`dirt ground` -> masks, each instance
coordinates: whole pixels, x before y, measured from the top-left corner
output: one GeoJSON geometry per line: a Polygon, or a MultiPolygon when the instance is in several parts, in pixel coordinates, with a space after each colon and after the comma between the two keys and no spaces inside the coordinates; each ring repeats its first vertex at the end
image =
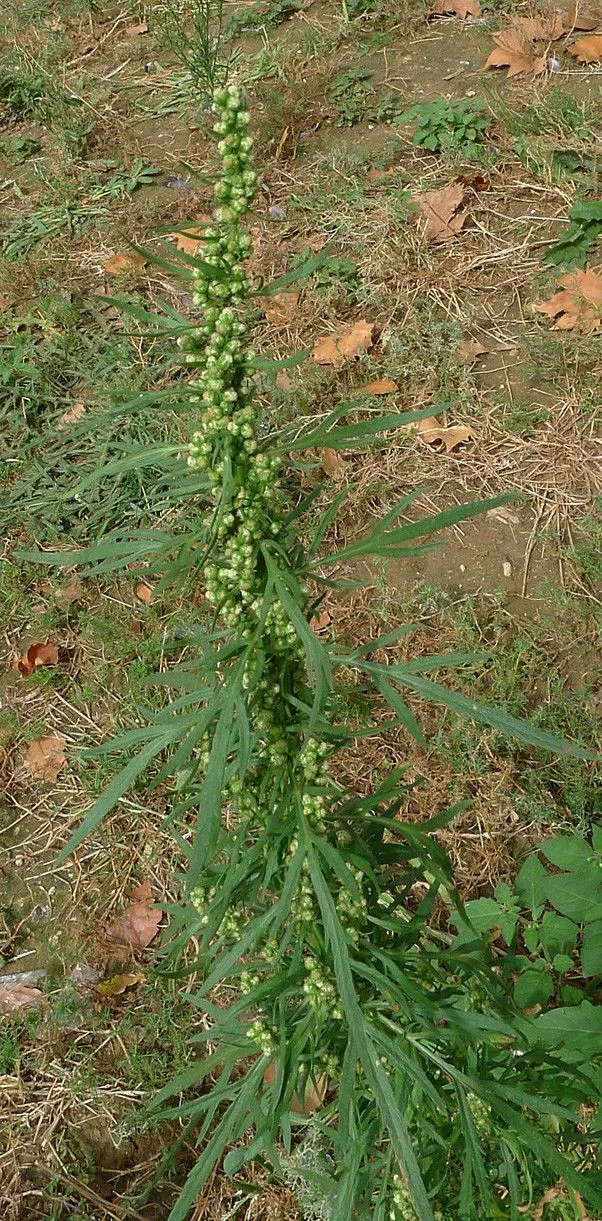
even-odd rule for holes
{"type": "MultiPolygon", "coordinates": [[[[65,498],[72,483],[144,436],[151,445],[186,443],[191,421],[151,411],[101,433],[94,415],[142,391],[167,385],[174,374],[172,345],[123,312],[115,297],[151,309],[163,302],[192,318],[191,302],[163,268],[133,257],[130,242],[157,253],[167,231],[208,214],[215,165],[208,113],[161,37],[163,4],[95,5],[12,0],[0,17],[0,475],[3,490],[0,859],[0,975],[42,991],[41,1000],[0,1022],[1,1124],[0,1195],[6,1219],[166,1218],[195,1154],[187,1142],[168,1160],[178,1128],[150,1126],[139,1114],[145,1097],[186,1064],[189,1038],[199,1029],[178,981],[164,979],[150,947],[124,954],[110,933],[142,881],[160,904],[177,898],[178,849],[164,823],[170,792],[139,783],[65,863],[56,854],[118,768],[115,756],[80,753],[135,725],[149,698],[146,677],[186,656],[203,610],[199,596],[148,599],[127,575],[108,580],[41,566],[27,552],[84,546],[117,522],[159,529],[174,512],[154,468],[109,479],[105,489],[65,498]],[[57,647],[57,661],[20,673],[13,664],[40,641],[57,647]],[[32,764],[32,746],[53,739],[56,764],[32,764]]],[[[569,30],[545,47],[553,70],[507,78],[505,70],[483,71],[497,30],[544,7],[492,0],[479,17],[429,19],[421,2],[267,3],[225,6],[226,26],[235,21],[233,73],[249,90],[261,191],[251,220],[253,273],[267,281],[324,249],[323,266],[278,310],[255,310],[256,347],[277,357],[308,353],[278,384],[259,383],[267,423],[313,422],[378,378],[396,383],[383,397],[362,397],[368,411],[436,411],[439,425],[464,433],[461,441],[408,429],[392,431],[369,453],[350,453],[328,474],[318,508],[346,483],[353,487],[335,532],[337,543],[355,538],[400,496],[418,490],[408,518],[511,492],[509,501],[453,528],[425,555],[370,565],[370,586],[359,595],[328,594],[324,631],[355,641],[409,620],[408,655],[457,649],[484,651],[493,659],[448,682],[588,746],[599,744],[602,502],[600,324],[562,329],[534,307],[552,298],[567,267],[545,259],[566,232],[574,202],[600,199],[602,63],[580,64],[567,50],[579,31],[569,30]],[[311,361],[313,344],[362,318],[374,325],[371,349],[337,372],[311,361]],[[430,241],[419,201],[446,186],[460,191],[464,220],[450,240],[430,241]],[[433,150],[416,143],[416,104],[450,141],[433,150]],[[463,135],[460,101],[483,123],[477,140],[463,135]],[[440,122],[428,106],[442,99],[450,105],[440,122]]],[[[430,747],[422,751],[401,730],[346,760],[349,783],[362,791],[390,764],[405,760],[412,785],[406,816],[418,819],[467,796],[472,807],[442,836],[466,898],[513,876],[525,852],[552,828],[586,828],[602,809],[594,766],[575,760],[550,758],[415,701],[430,747]]],[[[215,1175],[196,1207],[193,1220],[306,1218],[293,1187],[257,1167],[231,1182],[215,1175]]],[[[602,275],[602,248],[595,236],[577,265],[602,275]]],[[[316,454],[313,468],[290,476],[311,483],[323,460],[316,454]]]]}

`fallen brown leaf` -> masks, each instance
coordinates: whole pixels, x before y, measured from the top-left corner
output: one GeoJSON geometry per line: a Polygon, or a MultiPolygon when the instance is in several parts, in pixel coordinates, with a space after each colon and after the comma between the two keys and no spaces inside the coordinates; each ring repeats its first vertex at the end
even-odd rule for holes
{"type": "Polygon", "coordinates": [[[545,72],[547,68],[547,53],[538,53],[530,37],[521,29],[511,29],[493,34],[497,49],[492,52],[484,66],[484,70],[496,67],[508,67],[508,78],[521,74],[531,74],[536,76],[545,72]]]}
{"type": "Polygon", "coordinates": [[[148,25],[146,21],[141,21],[125,28],[125,34],[128,36],[139,36],[148,33],[148,25]]]}
{"type": "Polygon", "coordinates": [[[142,602],[147,605],[150,605],[153,601],[153,586],[145,581],[140,581],[135,588],[135,596],[142,602]]]}
{"type": "Polygon", "coordinates": [[[519,16],[515,15],[511,17],[511,25],[527,39],[533,42],[549,43],[561,37],[565,31],[565,24],[563,14],[559,9],[555,9],[552,13],[529,16],[519,16]]]}
{"type": "Polygon", "coordinates": [[[66,586],[54,591],[54,597],[59,606],[66,607],[81,597],[81,593],[80,586],[75,578],[66,586]]]}
{"type": "Polygon", "coordinates": [[[480,342],[471,337],[466,337],[459,345],[457,352],[457,358],[460,364],[467,365],[472,365],[478,356],[486,354],[487,350],[480,342]]]}
{"type": "Polygon", "coordinates": [[[339,333],[322,338],[316,342],[311,355],[314,362],[320,365],[341,368],[350,361],[357,358],[361,353],[368,351],[373,346],[375,325],[363,319],[351,325],[342,328],[339,333]]]}
{"type": "Polygon", "coordinates": [[[568,51],[577,58],[580,63],[588,64],[602,60],[602,34],[593,34],[578,40],[569,46],[568,51]]]}
{"type": "Polygon", "coordinates": [[[162,919],[162,911],[151,907],[152,897],[150,883],[144,882],[134,889],[131,896],[134,901],[125,910],[116,922],[108,928],[107,933],[109,940],[136,950],[145,949],[155,937],[162,919]]]}
{"type": "Polygon", "coordinates": [[[285,328],[293,321],[298,311],[299,292],[284,292],[261,298],[260,303],[268,323],[277,329],[285,328]]]}
{"type": "Polygon", "coordinates": [[[193,257],[196,256],[203,239],[201,234],[195,235],[192,233],[178,233],[176,237],[176,245],[177,249],[184,253],[193,257]]]}
{"type": "Polygon", "coordinates": [[[333,619],[332,614],[326,608],[313,616],[310,622],[310,627],[314,633],[319,633],[326,630],[332,623],[333,619]]]}
{"type": "MultiPolygon", "coordinates": [[[[296,1093],[291,1096],[290,1110],[298,1114],[309,1115],[319,1108],[322,1104],[326,1095],[328,1087],[328,1078],[323,1074],[306,1091],[304,1098],[300,1099],[296,1093]]],[[[269,1084],[276,1080],[277,1071],[275,1062],[272,1062],[264,1072],[264,1083],[269,1084]]]]}
{"type": "Polygon", "coordinates": [[[109,275],[122,275],[132,271],[141,271],[147,264],[147,260],[135,251],[127,254],[122,252],[119,252],[101,264],[103,268],[109,275]]]}
{"type": "Polygon", "coordinates": [[[63,413],[58,423],[58,429],[61,430],[66,426],[79,420],[85,413],[86,409],[83,403],[78,402],[73,404],[73,406],[63,413]]]}
{"type": "Polygon", "coordinates": [[[23,761],[24,768],[32,778],[53,782],[67,762],[64,752],[66,740],[63,736],[56,734],[42,737],[29,743],[23,761]]]}
{"type": "Polygon", "coordinates": [[[38,1007],[42,1004],[44,997],[42,991],[34,987],[19,985],[7,986],[2,983],[0,977],[0,1015],[9,1015],[26,1009],[38,1007]]]}
{"type": "Polygon", "coordinates": [[[468,15],[476,19],[481,18],[481,12],[479,0],[434,0],[427,13],[427,17],[432,17],[448,15],[455,15],[464,20],[468,15]]]}
{"type": "Polygon", "coordinates": [[[396,382],[391,379],[386,378],[376,380],[360,387],[360,392],[380,396],[398,391],[399,388],[396,382]]]}
{"type": "Polygon", "coordinates": [[[450,453],[460,445],[473,440],[474,436],[472,429],[468,426],[458,425],[446,426],[436,417],[427,417],[406,427],[418,432],[419,439],[430,446],[442,447],[442,452],[450,453]]]}
{"type": "Polygon", "coordinates": [[[578,6],[573,5],[569,7],[564,16],[564,29],[566,33],[571,33],[575,30],[582,31],[592,31],[602,24],[602,10],[596,13],[582,12],[578,6]]]}
{"type": "Polygon", "coordinates": [[[127,990],[135,986],[144,981],[144,975],[135,973],[125,973],[123,974],[117,974],[104,981],[100,982],[96,985],[96,990],[102,997],[109,998],[115,997],[121,995],[127,990]]]}
{"type": "Polygon", "coordinates": [[[59,656],[58,649],[55,645],[48,642],[43,643],[35,642],[30,645],[21,658],[12,663],[12,667],[25,677],[29,677],[38,666],[53,666],[58,664],[59,656]]]}
{"type": "Polygon", "coordinates": [[[346,464],[344,459],[336,449],[330,448],[324,448],[321,452],[321,463],[323,471],[331,478],[336,478],[341,476],[345,470],[346,464]]]}
{"type": "Polygon", "coordinates": [[[132,633],[135,634],[141,634],[143,628],[143,624],[142,620],[136,619],[132,619],[130,624],[132,633]]]}
{"type": "Polygon", "coordinates": [[[276,375],[276,385],[280,390],[287,391],[292,390],[294,386],[293,380],[286,370],[279,370],[276,375]]]}
{"type": "Polygon", "coordinates": [[[592,269],[573,271],[558,279],[562,289],[547,300],[534,306],[535,311],[546,315],[554,320],[552,329],[565,330],[573,330],[589,335],[600,326],[602,321],[602,277],[592,269]]]}
{"type": "Polygon", "coordinates": [[[470,188],[477,192],[482,192],[490,189],[490,181],[481,174],[461,173],[456,176],[455,181],[468,188],[470,188]]]}
{"type": "Polygon", "coordinates": [[[464,199],[464,189],[460,183],[451,183],[442,189],[427,192],[416,198],[416,203],[426,218],[425,235],[428,240],[439,243],[454,240],[458,235],[464,225],[467,215],[466,210],[461,210],[464,199]]]}

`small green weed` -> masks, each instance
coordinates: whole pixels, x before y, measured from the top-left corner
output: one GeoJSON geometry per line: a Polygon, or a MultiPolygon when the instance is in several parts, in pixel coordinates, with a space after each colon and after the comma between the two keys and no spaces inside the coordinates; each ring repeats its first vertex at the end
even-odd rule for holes
{"type": "Polygon", "coordinates": [[[564,835],[543,841],[538,853],[529,856],[518,874],[512,890],[504,882],[497,886],[494,898],[481,898],[467,902],[463,913],[451,918],[460,931],[453,945],[470,943],[476,934],[501,937],[508,950],[503,967],[506,978],[512,982],[515,1003],[520,1010],[557,1003],[568,1008],[550,1008],[535,1020],[533,1035],[545,1047],[555,1038],[574,1064],[587,1063],[599,1045],[602,1032],[602,1011],[594,1009],[588,997],[595,997],[602,975],[602,829],[594,826],[592,844],[579,834],[564,835]],[[552,874],[541,862],[540,855],[556,870],[552,874]]]}
{"type": "MultiPolygon", "coordinates": [[[[313,274],[311,281],[317,293],[323,295],[334,291],[350,303],[355,302],[361,298],[362,286],[358,271],[357,264],[352,260],[343,257],[327,256],[313,274]]],[[[303,266],[312,255],[311,249],[307,247],[291,259],[291,272],[303,266]]]]}
{"type": "Polygon", "coordinates": [[[390,91],[386,91],[378,95],[374,89],[368,84],[373,72],[359,68],[352,68],[334,78],[330,90],[330,96],[337,113],[337,126],[353,126],[361,121],[376,124],[393,122],[399,114],[399,97],[390,91]]]}
{"type": "Polygon", "coordinates": [[[3,142],[4,146],[3,150],[6,157],[10,164],[15,165],[20,165],[38,155],[42,147],[41,141],[33,138],[12,137],[3,142]]]}
{"type": "Polygon", "coordinates": [[[575,564],[583,577],[593,589],[599,589],[602,585],[602,501],[598,506],[598,512],[582,518],[579,524],[579,538],[567,552],[568,556],[575,564]]]}
{"type": "Polygon", "coordinates": [[[461,150],[465,153],[475,153],[477,145],[492,124],[492,118],[481,99],[477,98],[466,100],[450,101],[440,98],[431,102],[417,104],[395,120],[400,123],[414,122],[413,144],[433,152],[461,150]]]}
{"type": "Polygon", "coordinates": [[[25,215],[16,218],[0,231],[0,249],[7,258],[13,260],[25,257],[49,241],[63,235],[73,240],[79,239],[92,224],[98,224],[106,218],[106,210],[98,205],[65,203],[61,205],[41,205],[25,215]]]}
{"type": "Polygon", "coordinates": [[[26,70],[17,65],[0,68],[0,106],[10,117],[21,120],[34,119],[46,121],[56,100],[57,92],[44,73],[26,70]]]}
{"type": "Polygon", "coordinates": [[[590,253],[602,231],[602,199],[589,199],[575,202],[570,209],[569,216],[570,223],[561,238],[544,254],[544,262],[555,266],[559,265],[568,268],[583,268],[590,253]]]}

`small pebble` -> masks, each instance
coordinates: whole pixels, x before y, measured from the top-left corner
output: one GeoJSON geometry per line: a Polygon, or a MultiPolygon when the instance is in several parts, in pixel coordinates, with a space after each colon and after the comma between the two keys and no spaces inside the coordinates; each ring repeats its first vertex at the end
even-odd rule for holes
{"type": "Polygon", "coordinates": [[[272,219],[283,220],[286,218],[286,208],[280,204],[276,204],[269,207],[269,215],[272,219]]]}
{"type": "Polygon", "coordinates": [[[504,577],[509,578],[512,576],[512,566],[510,562],[504,561],[502,567],[504,577]]]}

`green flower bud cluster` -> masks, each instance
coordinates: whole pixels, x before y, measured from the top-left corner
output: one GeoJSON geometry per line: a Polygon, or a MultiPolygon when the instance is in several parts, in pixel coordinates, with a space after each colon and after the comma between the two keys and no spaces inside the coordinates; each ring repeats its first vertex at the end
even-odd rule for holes
{"type": "Polygon", "coordinates": [[[253,1042],[258,1043],[263,1053],[267,1055],[274,1055],[277,1045],[278,1030],[274,1027],[271,1027],[265,1022],[260,1019],[256,1019],[247,1030],[246,1037],[253,1042]]]}
{"type": "MultiPolygon", "coordinates": [[[[390,1221],[417,1221],[418,1215],[414,1206],[405,1180],[398,1174],[393,1174],[392,1206],[389,1213],[390,1221]]],[[[435,1221],[444,1221],[444,1214],[435,1209],[434,1214],[435,1221]]]]}
{"type": "Polygon", "coordinates": [[[339,1000],[338,990],[334,979],[326,967],[311,955],[305,955],[304,962],[306,973],[302,987],[306,998],[309,1004],[321,1017],[341,1020],[343,1015],[339,1000]]]}
{"type": "Polygon", "coordinates": [[[336,902],[337,911],[342,923],[351,937],[356,940],[366,919],[368,907],[367,900],[361,892],[364,884],[364,875],[360,869],[350,868],[360,891],[360,897],[356,898],[346,889],[341,885],[336,902]]]}

